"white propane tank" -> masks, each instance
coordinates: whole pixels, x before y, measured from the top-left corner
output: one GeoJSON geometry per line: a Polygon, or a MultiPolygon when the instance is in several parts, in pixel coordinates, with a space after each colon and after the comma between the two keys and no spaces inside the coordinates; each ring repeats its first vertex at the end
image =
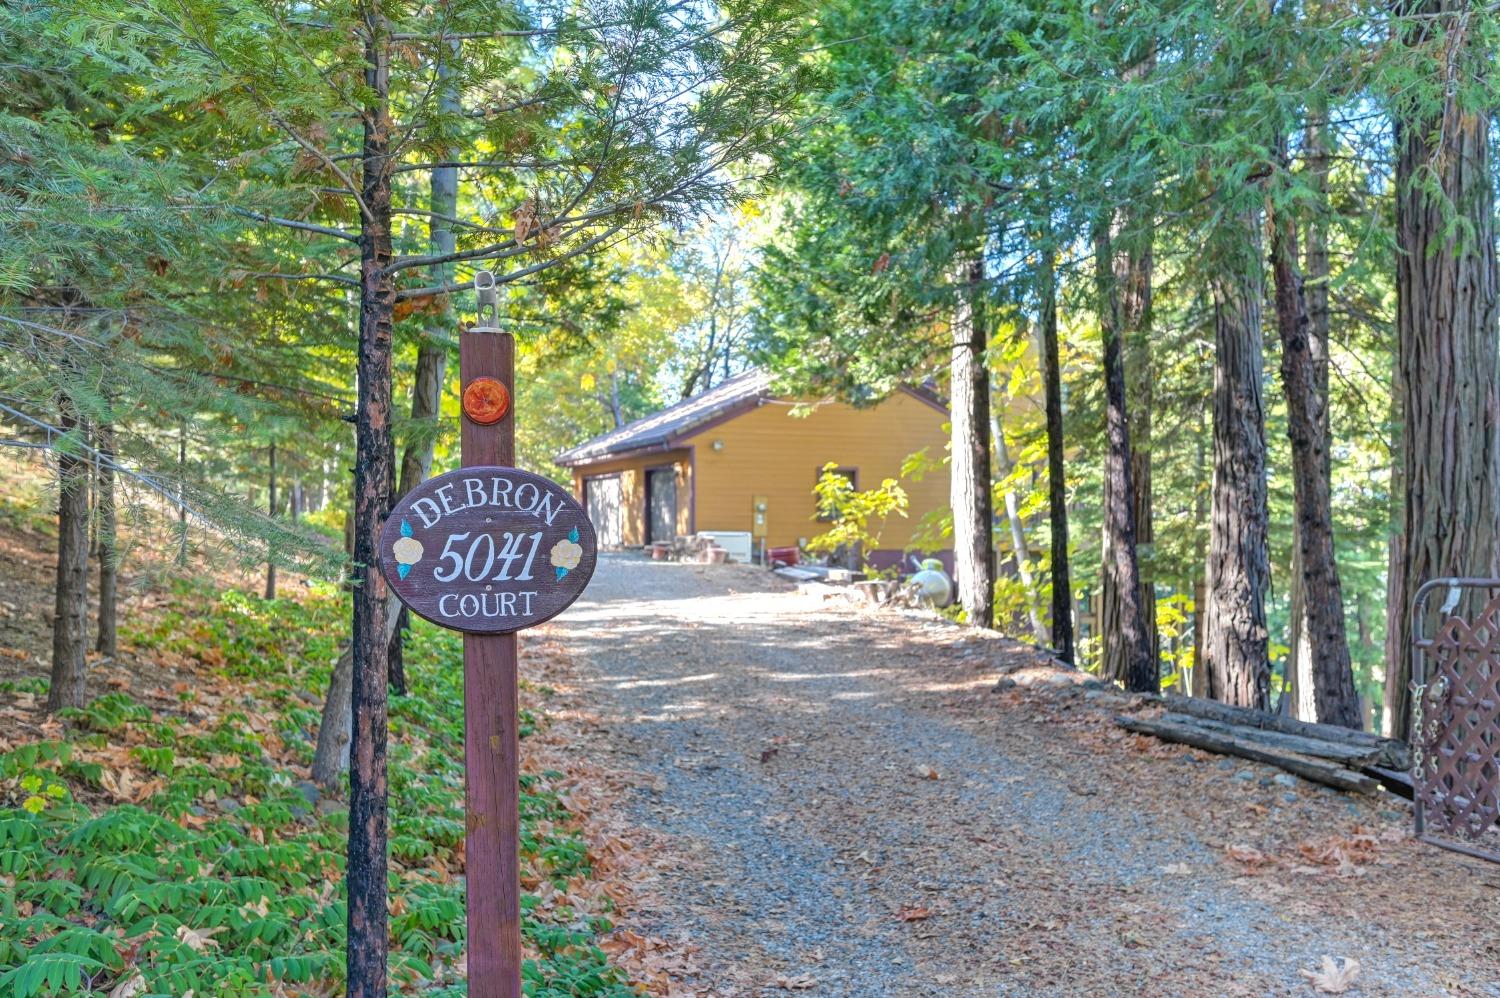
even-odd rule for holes
{"type": "Polygon", "coordinates": [[[917,587],[918,595],[922,602],[938,607],[945,607],[951,603],[953,596],[953,584],[939,559],[929,558],[920,562],[920,570],[913,574],[908,581],[917,587]]]}

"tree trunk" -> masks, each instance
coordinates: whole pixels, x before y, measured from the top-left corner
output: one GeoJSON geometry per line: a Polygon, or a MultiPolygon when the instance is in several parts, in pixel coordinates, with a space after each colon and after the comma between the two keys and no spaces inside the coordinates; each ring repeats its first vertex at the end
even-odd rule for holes
{"type": "MultiPolygon", "coordinates": [[[[274,441],[269,443],[268,453],[269,477],[268,488],[268,517],[273,518],[277,517],[278,507],[276,451],[276,445],[274,441]]],[[[268,559],[266,571],[264,597],[267,601],[276,599],[277,583],[277,570],[274,558],[274,552],[268,548],[268,559]]]]}
{"type": "MultiPolygon", "coordinates": [[[[451,315],[446,312],[423,332],[419,345],[411,402],[411,420],[414,425],[432,424],[406,445],[402,456],[397,498],[413,489],[430,475],[434,454],[436,424],[440,416],[449,338],[452,331],[451,315]]],[[[429,252],[434,255],[450,254],[456,250],[456,235],[448,219],[457,216],[458,171],[456,167],[448,166],[431,169],[429,185],[429,252]]],[[[445,59],[438,66],[440,108],[445,114],[459,111],[459,98],[454,80],[462,42],[452,41],[445,59]]],[[[407,695],[407,684],[404,669],[404,635],[409,625],[409,614],[403,607],[392,638],[390,653],[390,684],[396,695],[407,695]]],[[[432,270],[438,284],[452,281],[452,264],[447,264],[432,270]]]]}
{"type": "Polygon", "coordinates": [[[1208,603],[1204,647],[1210,696],[1228,703],[1260,709],[1269,709],[1269,667],[1264,599],[1269,582],[1266,461],[1262,384],[1263,354],[1261,323],[1262,281],[1257,217],[1252,213],[1241,217],[1242,231],[1231,235],[1238,251],[1229,253],[1212,282],[1215,320],[1215,370],[1213,400],[1213,471],[1208,568],[1208,603]]]}
{"type": "Polygon", "coordinates": [[[387,26],[379,9],[362,2],[359,7],[365,30],[367,102],[363,111],[360,303],[357,370],[358,398],[354,495],[354,571],[352,636],[352,722],[347,879],[348,910],[347,991],[350,998],[384,998],[387,991],[387,712],[388,640],[385,633],[388,588],[377,567],[379,538],[392,487],[392,333],[396,283],[386,269],[392,257],[389,79],[387,26]]]}
{"type": "Polygon", "coordinates": [[[1007,482],[1004,492],[1004,503],[1011,536],[1016,571],[1024,589],[1029,624],[1035,639],[1040,646],[1047,647],[1050,641],[1050,633],[1041,615],[1036,584],[1030,562],[1030,554],[1023,520],[1020,514],[1018,497],[1008,481],[1013,469],[1002,427],[992,418],[991,425],[999,476],[1007,482]]]}
{"type": "Polygon", "coordinates": [[[951,444],[952,502],[956,584],[959,602],[971,627],[992,628],[994,587],[990,448],[989,377],[986,357],[987,341],[983,303],[984,266],[978,255],[965,264],[952,326],[951,391],[951,444]]]}
{"type": "Polygon", "coordinates": [[[186,477],[187,473],[186,462],[186,423],[179,423],[178,442],[178,548],[176,561],[179,568],[186,566],[188,554],[188,536],[186,490],[186,477]]]}
{"type": "Polygon", "coordinates": [[[1053,650],[1062,661],[1072,664],[1075,656],[1070,571],[1068,545],[1069,541],[1066,480],[1065,475],[1065,446],[1057,320],[1056,283],[1056,252],[1049,248],[1043,259],[1040,332],[1044,367],[1045,414],[1048,445],[1049,505],[1052,591],[1051,629],[1053,650]]]}
{"type": "MultiPolygon", "coordinates": [[[[409,626],[409,618],[406,608],[396,599],[389,599],[387,605],[387,616],[395,615],[394,625],[388,628],[387,665],[387,683],[391,694],[405,697],[407,690],[404,663],[404,629],[409,626]]],[[[393,508],[398,498],[396,478],[391,479],[391,490],[386,508],[393,508]]],[[[395,467],[394,439],[392,441],[392,466],[395,467]]]]}
{"type": "MultiPolygon", "coordinates": [[[[320,721],[314,758],[311,768],[311,779],[328,790],[336,789],[349,765],[352,717],[353,650],[351,643],[345,643],[332,671],[320,721]]],[[[399,603],[393,600],[388,603],[384,637],[388,648],[400,618],[399,603]]]]}
{"type": "MultiPolygon", "coordinates": [[[[89,463],[68,452],[70,440],[57,450],[59,484],[58,530],[51,680],[46,708],[49,713],[65,707],[83,707],[86,702],[86,632],[88,601],[87,585],[89,512],[88,507],[89,463]]],[[[71,400],[63,399],[59,425],[65,432],[79,428],[79,420],[70,412],[71,400]]]]}
{"type": "Polygon", "coordinates": [[[113,657],[117,652],[117,578],[118,560],[117,517],[113,461],[115,456],[113,426],[105,422],[98,430],[99,447],[97,517],[99,573],[99,591],[96,649],[102,656],[113,657]]]}
{"type": "Polygon", "coordinates": [[[1117,671],[1105,673],[1122,681],[1129,691],[1154,692],[1159,688],[1159,676],[1144,603],[1137,556],[1136,516],[1130,424],[1126,404],[1125,372],[1121,339],[1124,322],[1120,288],[1121,280],[1109,230],[1101,225],[1096,233],[1096,273],[1106,393],[1107,454],[1104,479],[1105,517],[1105,577],[1113,598],[1111,605],[1100,609],[1113,615],[1101,619],[1105,662],[1118,661],[1117,671]]]}
{"type": "Polygon", "coordinates": [[[1347,638],[1341,581],[1335,558],[1329,472],[1327,399],[1318,382],[1318,353],[1312,344],[1311,323],[1298,264],[1295,222],[1283,211],[1272,217],[1272,251],[1277,325],[1281,346],[1281,371],[1288,412],[1288,433],[1291,440],[1295,530],[1302,595],[1298,609],[1306,616],[1302,636],[1307,643],[1314,714],[1302,719],[1353,728],[1362,727],[1347,638]]]}
{"type": "Polygon", "coordinates": [[[1194,492],[1194,570],[1192,578],[1193,600],[1193,668],[1189,693],[1193,697],[1208,697],[1208,673],[1204,657],[1204,640],[1206,633],[1207,593],[1207,551],[1205,543],[1208,511],[1205,497],[1210,490],[1204,488],[1208,475],[1203,406],[1196,406],[1194,417],[1195,459],[1194,492]]]}
{"type": "MultiPolygon", "coordinates": [[[[1124,251],[1112,242],[1110,291],[1115,297],[1109,311],[1122,347],[1125,390],[1124,413],[1128,428],[1127,438],[1130,465],[1131,507],[1134,520],[1134,559],[1139,580],[1137,600],[1153,663],[1159,660],[1159,638],[1156,626],[1155,587],[1140,549],[1149,549],[1153,539],[1152,516],[1151,435],[1154,376],[1151,363],[1150,330],[1153,266],[1149,235],[1136,232],[1129,237],[1143,245],[1124,251]]],[[[1117,529],[1113,518],[1106,515],[1103,548],[1104,565],[1101,573],[1100,632],[1103,637],[1101,671],[1104,676],[1124,683],[1130,667],[1129,640],[1123,635],[1126,611],[1119,596],[1120,574],[1114,570],[1117,549],[1111,532],[1117,529]]],[[[1105,508],[1110,509],[1114,501],[1112,491],[1118,485],[1112,476],[1104,476],[1105,508]]],[[[1116,232],[1128,231],[1137,224],[1122,211],[1116,221],[1116,232]]]]}
{"type": "Polygon", "coordinates": [[[1413,93],[1397,104],[1396,125],[1397,334],[1403,405],[1402,448],[1405,472],[1404,547],[1400,560],[1396,652],[1388,664],[1386,702],[1394,735],[1407,738],[1410,720],[1410,602],[1418,586],[1437,576],[1491,576],[1497,573],[1497,505],[1500,501],[1500,431],[1495,414],[1500,405],[1496,325],[1497,283],[1492,192],[1488,155],[1489,108],[1466,104],[1473,81],[1481,77],[1490,54],[1480,41],[1465,36],[1477,26],[1473,5],[1462,0],[1420,0],[1401,6],[1401,13],[1422,15],[1402,26],[1402,41],[1445,76],[1426,89],[1432,100],[1413,93]],[[1432,53],[1435,40],[1450,56],[1443,62],[1432,53]]]}
{"type": "MultiPolygon", "coordinates": [[[[1306,229],[1304,299],[1309,320],[1307,338],[1313,364],[1325,444],[1323,459],[1325,484],[1331,496],[1332,442],[1329,397],[1329,351],[1330,322],[1328,281],[1331,270],[1327,242],[1329,155],[1326,103],[1318,103],[1310,111],[1314,117],[1305,130],[1306,181],[1315,192],[1316,204],[1306,229]]],[[[1313,676],[1313,654],[1308,634],[1298,520],[1293,518],[1294,536],[1288,671],[1297,716],[1311,721],[1317,717],[1313,676]]]]}

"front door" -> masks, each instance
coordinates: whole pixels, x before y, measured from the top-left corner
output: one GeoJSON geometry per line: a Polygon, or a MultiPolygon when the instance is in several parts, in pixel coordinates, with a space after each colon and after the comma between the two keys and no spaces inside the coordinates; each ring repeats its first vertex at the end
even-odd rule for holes
{"type": "Polygon", "coordinates": [[[648,470],[646,491],[648,542],[670,542],[675,539],[677,518],[676,487],[676,474],[674,466],[648,470]]]}

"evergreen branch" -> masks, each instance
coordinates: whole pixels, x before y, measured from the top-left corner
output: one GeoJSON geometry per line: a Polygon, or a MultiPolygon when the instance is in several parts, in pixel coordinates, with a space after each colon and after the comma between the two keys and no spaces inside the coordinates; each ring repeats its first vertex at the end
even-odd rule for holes
{"type": "MultiPolygon", "coordinates": [[[[515,238],[472,249],[444,254],[398,258],[384,268],[387,275],[406,269],[431,267],[449,263],[480,259],[499,259],[515,253],[521,245],[515,238]]],[[[544,222],[538,223],[533,233],[528,236],[528,241],[536,239],[544,231],[564,225],[576,225],[595,221],[616,215],[623,211],[631,210],[634,206],[616,204],[574,217],[555,217],[544,222]]]]}
{"type": "Polygon", "coordinates": [[[392,208],[392,214],[420,217],[477,232],[483,232],[495,235],[505,235],[505,230],[491,226],[424,209],[408,208],[392,208]]]}
{"type": "Polygon", "coordinates": [[[287,228],[295,229],[333,237],[357,243],[358,236],[345,230],[271,215],[233,207],[232,212],[241,216],[287,228]]]}
{"type": "Polygon", "coordinates": [[[580,161],[552,160],[533,160],[499,161],[476,160],[468,161],[451,160],[446,161],[412,164],[402,164],[392,169],[393,174],[444,168],[465,169],[545,169],[563,167],[576,167],[588,165],[580,161]]]}
{"type": "Polygon", "coordinates": [[[527,30],[499,30],[487,32],[444,32],[429,34],[414,32],[397,32],[387,36],[394,41],[431,41],[442,42],[472,40],[483,40],[507,38],[528,38],[557,34],[561,28],[543,28],[527,30]]]}
{"type": "MultiPolygon", "coordinates": [[[[374,215],[350,175],[337,164],[327,153],[305,138],[291,126],[278,114],[268,108],[266,112],[270,121],[285,132],[300,146],[330,169],[349,190],[349,195],[353,197],[360,210],[362,218],[366,223],[373,224],[374,215]]],[[[247,89],[258,98],[256,91],[247,84],[247,89]]]]}
{"type": "Polygon", "coordinates": [[[0,402],[0,411],[10,415],[24,423],[42,431],[46,434],[46,449],[55,449],[55,441],[65,436],[71,436],[74,441],[72,445],[86,454],[95,462],[116,472],[139,482],[168,500],[170,504],[187,511],[201,520],[205,518],[200,510],[194,508],[174,490],[154,476],[122,464],[111,454],[97,449],[78,435],[0,402]]]}
{"type": "MultiPolygon", "coordinates": [[[[495,277],[497,285],[515,282],[587,252],[618,233],[625,227],[626,222],[620,222],[559,256],[547,259],[513,272],[495,277]]],[[[465,282],[399,291],[396,296],[397,301],[459,292],[473,289],[473,280],[465,282]]]]}
{"type": "Polygon", "coordinates": [[[291,281],[304,280],[327,280],[354,287],[359,287],[359,280],[344,275],[329,273],[302,274],[269,272],[265,273],[250,273],[245,276],[255,279],[270,279],[291,281]]]}

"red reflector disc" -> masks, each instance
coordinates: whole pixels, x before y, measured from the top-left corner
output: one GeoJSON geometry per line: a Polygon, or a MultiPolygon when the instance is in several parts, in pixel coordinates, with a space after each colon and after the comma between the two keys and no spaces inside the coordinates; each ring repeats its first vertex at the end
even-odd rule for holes
{"type": "Polygon", "coordinates": [[[496,379],[489,377],[479,377],[474,379],[465,387],[462,397],[462,408],[467,418],[480,425],[491,425],[502,419],[510,409],[510,395],[505,385],[496,379]]]}

